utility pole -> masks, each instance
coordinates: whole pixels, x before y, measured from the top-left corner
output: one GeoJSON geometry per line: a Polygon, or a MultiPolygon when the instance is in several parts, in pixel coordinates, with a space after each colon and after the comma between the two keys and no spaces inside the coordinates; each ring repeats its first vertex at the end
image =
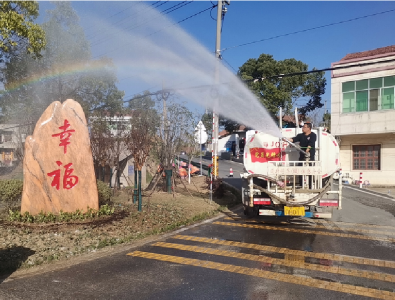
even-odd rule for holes
{"type": "MultiPolygon", "coordinates": [[[[219,99],[214,99],[215,105],[214,103],[213,116],[213,120],[212,143],[212,174],[216,180],[218,176],[218,146],[219,124],[219,116],[215,109],[218,108],[219,99]]],[[[221,57],[221,49],[220,51],[221,43],[222,16],[223,12],[223,0],[218,0],[217,11],[217,19],[216,34],[215,55],[218,61],[216,62],[215,71],[215,88],[218,89],[217,87],[220,81],[219,74],[219,65],[221,57]]],[[[218,98],[220,93],[215,93],[218,98]]]]}
{"type": "Polygon", "coordinates": [[[325,100],[325,105],[323,119],[324,123],[324,127],[326,127],[326,106],[327,100],[325,100]]]}

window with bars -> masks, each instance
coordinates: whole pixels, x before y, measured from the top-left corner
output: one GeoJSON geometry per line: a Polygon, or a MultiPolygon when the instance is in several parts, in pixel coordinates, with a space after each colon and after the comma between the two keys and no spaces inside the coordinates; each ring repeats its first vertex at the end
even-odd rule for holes
{"type": "Polygon", "coordinates": [[[380,170],[380,159],[381,145],[353,145],[353,170],[380,170]]]}

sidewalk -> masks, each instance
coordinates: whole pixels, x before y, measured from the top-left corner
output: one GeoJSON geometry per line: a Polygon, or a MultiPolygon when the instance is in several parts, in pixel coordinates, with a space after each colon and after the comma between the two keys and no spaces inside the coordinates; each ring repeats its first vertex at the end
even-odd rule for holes
{"type": "Polygon", "coordinates": [[[395,198],[395,187],[393,186],[391,187],[386,188],[382,188],[368,187],[364,189],[368,190],[382,194],[385,194],[386,196],[390,196],[394,198],[395,198]]]}
{"type": "Polygon", "coordinates": [[[355,189],[373,192],[383,196],[388,197],[395,198],[395,186],[383,187],[369,187],[363,186],[363,189],[359,188],[359,185],[348,184],[344,184],[343,182],[343,187],[347,186],[355,189]]]}

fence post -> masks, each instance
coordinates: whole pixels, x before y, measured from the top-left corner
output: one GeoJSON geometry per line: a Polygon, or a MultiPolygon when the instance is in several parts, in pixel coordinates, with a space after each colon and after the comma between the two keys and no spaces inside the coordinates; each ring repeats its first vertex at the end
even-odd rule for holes
{"type": "Polygon", "coordinates": [[[360,178],[359,183],[359,187],[362,188],[362,172],[360,172],[360,178]]]}

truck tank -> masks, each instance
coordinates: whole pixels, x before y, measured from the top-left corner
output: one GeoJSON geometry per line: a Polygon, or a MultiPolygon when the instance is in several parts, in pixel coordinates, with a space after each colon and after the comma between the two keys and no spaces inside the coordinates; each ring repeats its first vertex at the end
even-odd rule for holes
{"type": "Polygon", "coordinates": [[[263,132],[250,130],[246,134],[246,143],[244,153],[244,173],[240,174],[242,181],[242,195],[245,213],[249,215],[286,216],[301,216],[327,218],[331,218],[333,208],[341,209],[341,177],[337,188],[333,183],[333,174],[338,174],[340,168],[339,153],[339,145],[332,135],[321,128],[311,130],[318,136],[315,146],[315,160],[299,162],[299,158],[301,150],[298,145],[285,140],[294,137],[302,131],[295,128],[286,128],[281,130],[282,138],[276,137],[263,132]]]}
{"type": "MultiPolygon", "coordinates": [[[[244,166],[247,171],[252,174],[263,174],[276,179],[273,170],[274,165],[269,162],[292,161],[298,161],[300,152],[293,146],[289,143],[281,140],[277,137],[257,131],[248,131],[246,135],[246,143],[244,153],[244,166]]],[[[333,136],[320,128],[311,130],[317,135],[315,160],[320,162],[319,172],[323,178],[330,176],[340,168],[339,155],[339,145],[333,136]]],[[[282,129],[282,136],[286,138],[292,138],[297,135],[296,128],[289,128],[287,129],[282,129]]],[[[292,170],[285,170],[286,173],[292,174],[292,170]]]]}

